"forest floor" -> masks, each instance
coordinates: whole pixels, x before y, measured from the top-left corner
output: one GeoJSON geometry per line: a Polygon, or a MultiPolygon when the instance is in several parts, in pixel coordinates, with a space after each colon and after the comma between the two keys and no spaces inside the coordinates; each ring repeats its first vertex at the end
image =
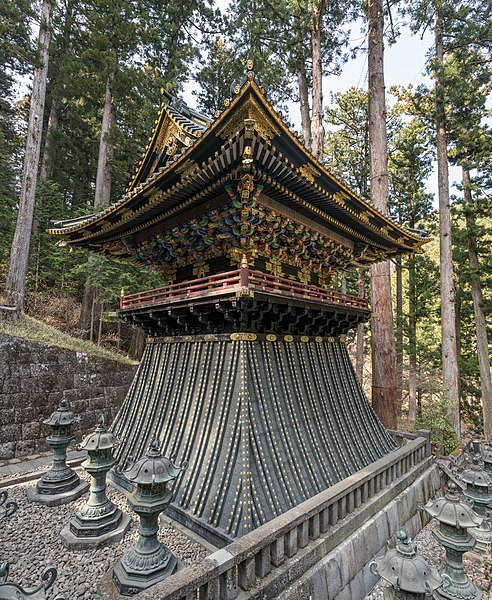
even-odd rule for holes
{"type": "Polygon", "coordinates": [[[66,349],[111,359],[130,364],[138,364],[126,356],[89,341],[74,337],[44,322],[26,315],[16,318],[6,317],[0,317],[0,333],[16,337],[24,338],[46,344],[52,345],[66,349]]]}

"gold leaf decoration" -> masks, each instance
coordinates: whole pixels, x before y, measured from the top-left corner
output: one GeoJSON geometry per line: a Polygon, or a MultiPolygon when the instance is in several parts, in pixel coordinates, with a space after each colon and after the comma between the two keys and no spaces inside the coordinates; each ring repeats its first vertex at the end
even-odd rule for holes
{"type": "Polygon", "coordinates": [[[266,139],[270,140],[277,135],[279,135],[279,131],[272,124],[267,118],[262,110],[254,99],[250,98],[240,109],[236,111],[232,118],[226,122],[224,126],[218,130],[218,134],[222,139],[226,140],[230,138],[243,128],[245,119],[254,119],[254,128],[260,135],[266,139]]]}
{"type": "Polygon", "coordinates": [[[311,164],[307,163],[298,168],[298,172],[306,179],[311,183],[314,183],[316,177],[320,176],[320,172],[314,168],[311,164]]]}
{"type": "Polygon", "coordinates": [[[253,333],[232,333],[230,337],[232,341],[254,341],[257,339],[257,335],[253,333]]]}
{"type": "Polygon", "coordinates": [[[267,334],[266,339],[268,341],[273,342],[277,340],[277,336],[274,334],[267,334]]]}
{"type": "Polygon", "coordinates": [[[176,169],[176,173],[181,174],[182,174],[182,179],[186,178],[187,177],[198,168],[198,164],[194,161],[191,159],[187,159],[183,164],[179,165],[176,169]]]}

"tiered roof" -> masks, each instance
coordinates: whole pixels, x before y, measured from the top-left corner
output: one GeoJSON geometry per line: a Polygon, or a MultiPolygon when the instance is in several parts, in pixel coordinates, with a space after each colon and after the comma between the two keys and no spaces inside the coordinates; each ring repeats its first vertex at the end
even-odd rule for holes
{"type": "Polygon", "coordinates": [[[118,256],[136,258],[129,246],[147,241],[164,230],[172,231],[177,225],[221,206],[230,198],[226,191],[228,185],[239,180],[246,171],[250,174],[272,206],[284,215],[340,242],[353,251],[358,263],[374,262],[395,254],[419,251],[426,240],[416,232],[402,227],[378,210],[370,203],[360,198],[311,155],[280,114],[275,110],[250,72],[241,86],[236,86],[234,99],[226,101],[226,108],[212,121],[174,98],[167,96],[148,145],[131,182],[123,196],[109,207],[83,218],[55,222],[50,232],[69,244],[101,251],[118,256]]]}

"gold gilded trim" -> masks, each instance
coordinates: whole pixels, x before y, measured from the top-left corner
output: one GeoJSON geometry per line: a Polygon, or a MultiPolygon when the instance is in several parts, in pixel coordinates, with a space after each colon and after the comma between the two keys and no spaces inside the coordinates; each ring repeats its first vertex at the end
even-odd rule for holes
{"type": "Polygon", "coordinates": [[[274,334],[267,334],[266,336],[266,340],[272,342],[276,341],[277,340],[277,336],[274,334]]]}
{"type": "Polygon", "coordinates": [[[222,127],[217,130],[217,135],[223,139],[227,140],[237,133],[244,125],[244,119],[250,119],[254,120],[253,129],[257,131],[264,138],[270,140],[281,132],[273,126],[255,99],[251,96],[240,109],[236,112],[232,118],[225,123],[222,127]]]}
{"type": "Polygon", "coordinates": [[[191,159],[187,159],[185,162],[178,166],[175,170],[177,174],[182,174],[182,179],[183,179],[187,177],[193,173],[198,167],[198,165],[195,161],[191,159]]]}
{"type": "Polygon", "coordinates": [[[307,163],[298,168],[298,172],[307,180],[312,183],[314,183],[315,178],[320,176],[321,174],[319,171],[314,168],[311,164],[307,163]]]}
{"type": "Polygon", "coordinates": [[[257,335],[253,333],[233,333],[229,338],[233,341],[253,341],[257,340],[257,335]]]}
{"type": "Polygon", "coordinates": [[[293,342],[293,338],[294,339],[292,335],[287,335],[284,337],[284,341],[287,342],[293,342]]]}

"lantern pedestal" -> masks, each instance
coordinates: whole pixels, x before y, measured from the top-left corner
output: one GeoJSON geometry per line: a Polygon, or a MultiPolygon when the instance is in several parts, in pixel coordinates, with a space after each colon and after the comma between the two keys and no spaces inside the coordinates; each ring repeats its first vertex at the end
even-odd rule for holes
{"type": "Polygon", "coordinates": [[[57,506],[69,503],[79,498],[86,493],[89,488],[89,482],[81,481],[76,475],[78,482],[75,487],[69,491],[63,492],[55,492],[51,487],[49,492],[44,491],[39,493],[37,486],[29,489],[26,492],[27,499],[31,502],[38,502],[50,507],[57,506]]]}
{"type": "Polygon", "coordinates": [[[129,528],[131,521],[130,517],[124,513],[112,502],[106,497],[106,473],[116,464],[112,452],[119,442],[112,433],[107,431],[104,425],[104,418],[102,414],[94,431],[83,439],[77,447],[78,450],[87,450],[88,456],[81,466],[91,475],[90,493],[88,501],[63,529],[60,534],[64,546],[74,549],[82,549],[86,547],[97,548],[121,540],[129,528]]]}
{"type": "Polygon", "coordinates": [[[438,600],[478,600],[482,599],[482,593],[467,577],[464,571],[463,558],[464,553],[473,550],[476,541],[467,530],[478,526],[483,522],[483,517],[474,512],[470,506],[459,499],[456,485],[452,482],[448,482],[448,492],[443,497],[428,503],[424,508],[428,514],[439,522],[439,527],[431,533],[437,541],[443,546],[446,554],[444,567],[440,574],[448,576],[451,582],[446,588],[440,588],[434,591],[434,598],[438,600]]]}
{"type": "Polygon", "coordinates": [[[86,523],[78,522],[77,516],[61,530],[60,536],[64,545],[68,548],[73,549],[84,549],[88,547],[96,548],[108,545],[119,541],[123,539],[127,532],[131,523],[131,518],[127,515],[119,511],[119,515],[115,515],[110,521],[100,522],[99,527],[94,527],[94,522],[86,523]],[[90,528],[86,526],[90,524],[90,528]]]}
{"type": "Polygon", "coordinates": [[[137,487],[128,497],[128,504],[140,518],[137,544],[127,551],[113,569],[113,579],[120,593],[128,596],[137,594],[176,572],[178,568],[178,559],[158,540],[159,520],[160,513],[165,510],[171,501],[173,495],[168,485],[187,467],[185,463],[178,467],[160,454],[157,440],[153,440],[148,453],[125,472],[127,479],[137,487]]]}
{"type": "Polygon", "coordinates": [[[76,473],[66,463],[66,454],[68,446],[73,439],[71,432],[71,425],[76,420],[74,414],[70,410],[69,403],[66,398],[62,398],[56,411],[47,419],[43,420],[44,424],[51,426],[52,434],[47,439],[47,443],[53,450],[53,459],[51,469],[42,475],[35,487],[27,489],[26,493],[28,501],[42,503],[48,506],[55,506],[68,503],[82,496],[89,489],[89,483],[80,480],[76,473]]]}
{"type": "Polygon", "coordinates": [[[146,554],[139,552],[137,548],[132,548],[115,566],[113,570],[113,579],[120,593],[129,596],[134,595],[154,585],[169,576],[174,574],[178,569],[179,564],[177,559],[170,550],[161,545],[157,552],[146,554]],[[151,566],[156,564],[159,566],[151,566]]]}

